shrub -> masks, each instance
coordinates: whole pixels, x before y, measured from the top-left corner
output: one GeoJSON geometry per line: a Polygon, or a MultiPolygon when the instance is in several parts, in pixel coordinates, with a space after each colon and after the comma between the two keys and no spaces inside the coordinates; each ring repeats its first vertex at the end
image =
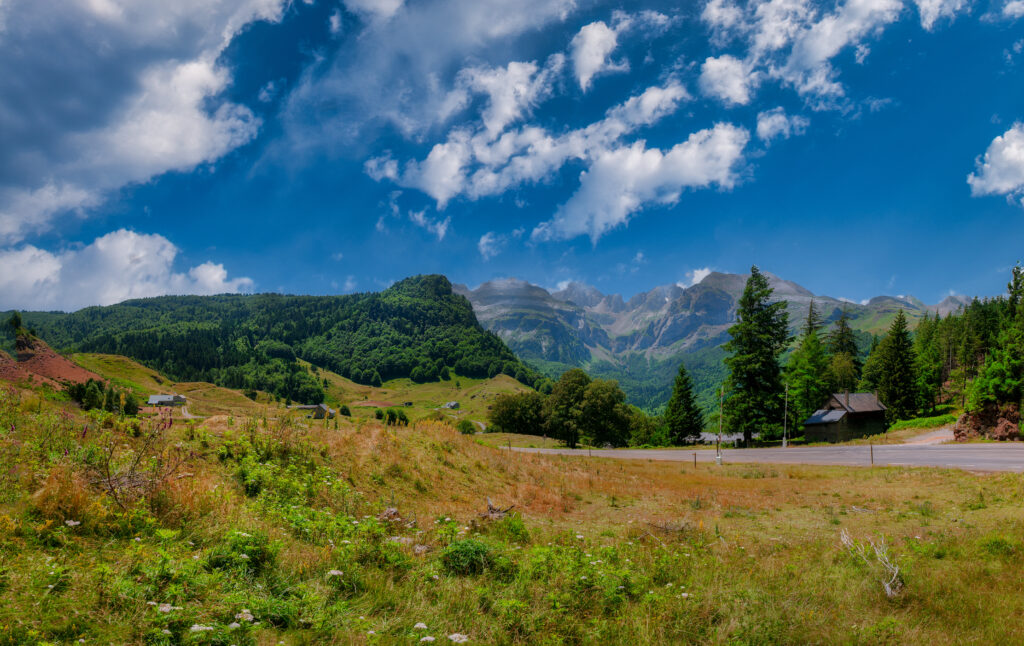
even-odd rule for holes
{"type": "Polygon", "coordinates": [[[476,433],[476,428],[474,424],[468,420],[461,420],[457,423],[456,428],[461,434],[468,435],[476,433]]]}
{"type": "Polygon", "coordinates": [[[228,534],[211,552],[207,560],[208,566],[212,569],[225,570],[243,570],[257,574],[275,561],[277,547],[271,543],[266,534],[254,529],[251,533],[240,531],[234,531],[228,534]]]}
{"type": "Polygon", "coordinates": [[[341,405],[338,412],[339,415],[351,417],[351,412],[348,406],[346,405],[341,405]]]}
{"type": "Polygon", "coordinates": [[[494,523],[493,528],[494,533],[507,541],[521,544],[525,544],[529,542],[529,533],[524,522],[519,514],[515,513],[511,513],[501,520],[494,523]]]}
{"type": "Polygon", "coordinates": [[[481,574],[493,564],[494,556],[491,549],[487,544],[475,539],[466,539],[451,543],[442,551],[441,556],[442,565],[447,572],[457,575],[472,575],[481,574]]]}
{"type": "Polygon", "coordinates": [[[374,415],[377,420],[382,420],[384,417],[384,411],[378,408],[379,409],[375,409],[374,415]]]}

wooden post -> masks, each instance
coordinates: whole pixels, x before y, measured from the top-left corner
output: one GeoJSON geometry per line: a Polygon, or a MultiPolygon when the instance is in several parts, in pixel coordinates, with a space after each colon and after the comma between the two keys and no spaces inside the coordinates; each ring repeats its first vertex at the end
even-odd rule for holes
{"type": "Polygon", "coordinates": [[[871,440],[869,438],[869,442],[870,458],[871,465],[872,467],[874,463],[873,460],[873,444],[871,440]]]}
{"type": "Polygon", "coordinates": [[[694,459],[694,467],[696,471],[697,465],[697,454],[695,451],[693,455],[694,459]]]}

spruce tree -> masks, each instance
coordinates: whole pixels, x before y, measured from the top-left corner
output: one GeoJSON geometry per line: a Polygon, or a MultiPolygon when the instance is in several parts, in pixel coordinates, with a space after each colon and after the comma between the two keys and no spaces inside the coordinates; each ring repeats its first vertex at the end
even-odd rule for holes
{"type": "Polygon", "coordinates": [[[916,358],[905,315],[901,307],[890,328],[889,332],[875,352],[879,352],[878,397],[887,408],[886,415],[890,422],[914,417],[918,409],[919,398],[917,386],[917,374],[916,358]]]}
{"type": "Polygon", "coordinates": [[[828,376],[830,365],[823,346],[816,330],[808,325],[809,332],[802,337],[798,346],[791,355],[787,364],[786,375],[789,391],[790,409],[794,417],[794,422],[800,422],[808,417],[824,403],[830,393],[830,386],[828,376]]]}
{"type": "Polygon", "coordinates": [[[809,306],[808,314],[803,326],[802,333],[804,336],[808,336],[813,332],[817,332],[820,328],[822,324],[822,320],[820,314],[816,309],[814,301],[812,297],[809,306]]]}
{"type": "Polygon", "coordinates": [[[697,405],[693,391],[693,384],[684,364],[681,364],[675,380],[671,397],[668,403],[664,418],[668,431],[671,444],[677,446],[698,440],[704,427],[704,421],[703,414],[697,405]]]}
{"type": "Polygon", "coordinates": [[[743,433],[745,443],[749,444],[755,432],[767,437],[776,436],[782,429],[783,387],[779,358],[789,341],[788,330],[788,314],[785,309],[785,302],[771,302],[773,291],[764,275],[754,266],[738,304],[737,321],[729,330],[731,338],[723,347],[731,355],[724,360],[729,371],[728,386],[729,397],[726,403],[725,415],[731,430],[743,433]]]}

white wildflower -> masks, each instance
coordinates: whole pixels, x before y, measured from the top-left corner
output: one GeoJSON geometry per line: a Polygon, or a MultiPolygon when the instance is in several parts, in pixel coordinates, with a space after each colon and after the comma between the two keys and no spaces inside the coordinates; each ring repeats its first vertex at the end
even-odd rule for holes
{"type": "Polygon", "coordinates": [[[243,553],[239,555],[239,558],[242,560],[249,560],[250,557],[247,554],[243,553]]]}
{"type": "Polygon", "coordinates": [[[80,525],[81,523],[80,521],[72,520],[66,520],[65,523],[68,527],[74,527],[80,525]]]}
{"type": "Polygon", "coordinates": [[[233,622],[228,625],[228,628],[232,630],[240,628],[241,626],[242,625],[237,622],[233,622]]]}
{"type": "Polygon", "coordinates": [[[423,630],[427,629],[427,625],[423,622],[419,622],[414,625],[414,629],[419,630],[423,630]]]}
{"type": "Polygon", "coordinates": [[[426,642],[434,642],[435,638],[432,636],[427,635],[423,637],[419,640],[421,643],[426,642]]]}
{"type": "Polygon", "coordinates": [[[584,538],[585,537],[581,534],[577,534],[576,537],[576,539],[583,540],[584,538]]]}
{"type": "Polygon", "coordinates": [[[247,609],[243,608],[240,612],[235,615],[235,619],[242,621],[246,621],[251,622],[254,620],[254,615],[247,609]]]}
{"type": "Polygon", "coordinates": [[[193,624],[190,629],[190,632],[196,632],[213,631],[214,629],[213,627],[200,625],[198,624],[193,624]]]}
{"type": "Polygon", "coordinates": [[[343,572],[339,570],[333,569],[326,574],[331,577],[339,577],[343,575],[343,572]]]}
{"type": "Polygon", "coordinates": [[[449,634],[448,638],[451,642],[458,643],[465,643],[469,641],[469,636],[464,634],[458,633],[454,633],[450,635],[449,634]]]}

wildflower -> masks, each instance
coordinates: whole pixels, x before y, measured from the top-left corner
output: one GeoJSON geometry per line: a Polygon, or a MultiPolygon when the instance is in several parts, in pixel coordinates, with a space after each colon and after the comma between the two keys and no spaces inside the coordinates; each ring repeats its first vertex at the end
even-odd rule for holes
{"type": "Polygon", "coordinates": [[[419,630],[423,630],[427,629],[427,625],[423,622],[419,622],[414,625],[414,629],[419,630]]]}
{"type": "Polygon", "coordinates": [[[135,537],[133,540],[136,542],[141,542],[142,539],[139,537],[135,537]]]}
{"type": "Polygon", "coordinates": [[[181,610],[181,607],[174,606],[168,603],[161,603],[157,608],[158,612],[164,613],[168,613],[174,610],[181,610]]]}
{"type": "Polygon", "coordinates": [[[228,625],[228,628],[233,630],[236,629],[240,628],[241,626],[242,625],[237,622],[233,622],[228,625]]]}
{"type": "Polygon", "coordinates": [[[370,630],[366,633],[370,636],[372,636],[376,634],[374,630],[370,630]]]}
{"type": "Polygon", "coordinates": [[[171,635],[172,633],[171,631],[167,629],[163,629],[161,632],[165,635],[171,635]]]}
{"type": "Polygon", "coordinates": [[[679,595],[680,598],[684,598],[684,599],[689,597],[689,594],[684,592],[679,595]]]}
{"type": "Polygon", "coordinates": [[[66,520],[65,523],[68,527],[74,527],[80,525],[81,523],[80,521],[70,520],[66,520]]]}
{"type": "Polygon", "coordinates": [[[249,560],[250,557],[247,554],[243,553],[238,557],[242,560],[249,560]]]}
{"type": "Polygon", "coordinates": [[[343,575],[343,572],[339,570],[333,569],[326,574],[331,577],[339,577],[343,575]]]}
{"type": "Polygon", "coordinates": [[[434,642],[436,639],[432,636],[428,635],[423,637],[418,641],[423,642],[434,642]]]}
{"type": "Polygon", "coordinates": [[[351,541],[347,540],[342,540],[342,544],[351,544],[351,541]]]}
{"type": "Polygon", "coordinates": [[[247,533],[238,531],[240,532],[236,532],[237,534],[238,535],[244,537],[250,537],[251,535],[247,533]]]}
{"type": "Polygon", "coordinates": [[[235,619],[251,622],[253,621],[254,617],[251,612],[247,609],[243,608],[240,613],[235,614],[235,619]]]}
{"type": "Polygon", "coordinates": [[[469,641],[469,636],[464,634],[458,633],[454,633],[448,636],[448,638],[451,642],[456,643],[465,643],[469,641]]]}
{"type": "Polygon", "coordinates": [[[581,534],[577,534],[576,537],[576,539],[583,540],[584,538],[585,537],[581,534]]]}
{"type": "Polygon", "coordinates": [[[440,579],[439,575],[435,574],[430,577],[434,580],[438,580],[440,579]]]}
{"type": "Polygon", "coordinates": [[[213,627],[200,625],[196,624],[193,624],[190,629],[190,632],[196,632],[213,631],[214,629],[213,627]]]}

